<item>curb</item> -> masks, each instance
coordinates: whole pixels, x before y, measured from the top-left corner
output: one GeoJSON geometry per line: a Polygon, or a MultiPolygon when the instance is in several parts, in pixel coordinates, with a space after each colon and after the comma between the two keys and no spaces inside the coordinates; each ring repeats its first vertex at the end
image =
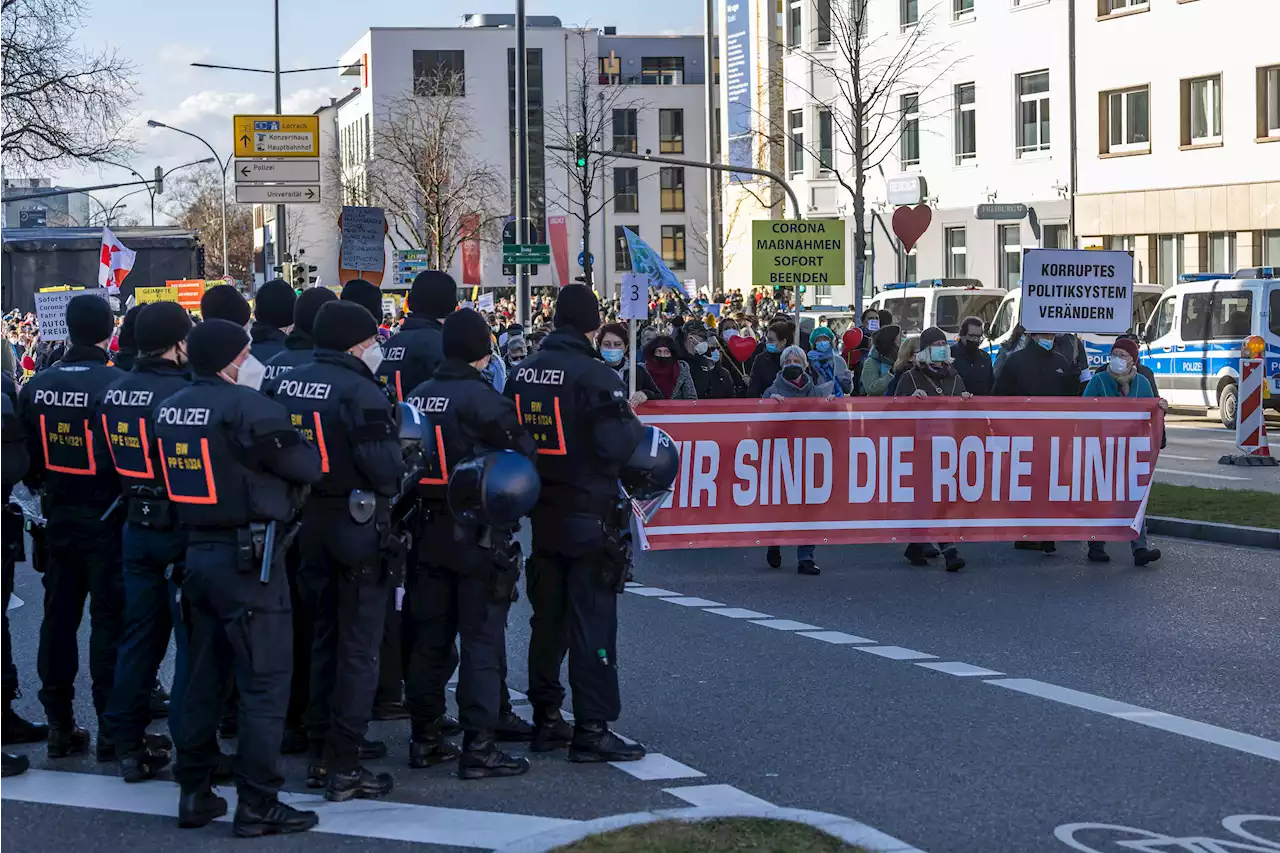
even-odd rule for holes
{"type": "Polygon", "coordinates": [[[1234,525],[1176,518],[1148,516],[1146,520],[1148,533],[1185,538],[1218,543],[1280,550],[1280,530],[1276,529],[1234,525]]]}
{"type": "Polygon", "coordinates": [[[762,818],[802,823],[851,844],[855,844],[880,853],[925,853],[902,841],[849,818],[822,812],[778,807],[729,809],[713,808],[684,808],[621,814],[559,828],[527,837],[498,849],[493,853],[545,853],[592,835],[631,826],[670,820],[689,822],[720,818],[762,818]]]}

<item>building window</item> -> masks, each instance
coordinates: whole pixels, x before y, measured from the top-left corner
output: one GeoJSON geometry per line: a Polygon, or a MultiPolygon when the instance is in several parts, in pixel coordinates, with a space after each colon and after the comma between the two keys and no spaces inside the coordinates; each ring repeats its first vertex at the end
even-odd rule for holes
{"type": "Polygon", "coordinates": [[[1042,226],[1043,248],[1068,249],[1068,229],[1066,224],[1046,224],[1042,226]]]}
{"type": "Polygon", "coordinates": [[[623,168],[615,167],[613,171],[614,185],[614,213],[638,213],[638,168],[623,168]]]}
{"type": "Polygon", "coordinates": [[[1179,234],[1163,234],[1157,236],[1156,247],[1156,283],[1167,285],[1176,284],[1183,270],[1183,236],[1179,234]]]}
{"type": "Polygon", "coordinates": [[[1212,232],[1202,236],[1202,269],[1207,272],[1226,273],[1233,273],[1235,268],[1236,238],[1235,232],[1212,232]]]}
{"type": "Polygon", "coordinates": [[[660,169],[661,199],[660,211],[665,212],[681,212],[685,211],[684,186],[684,167],[663,167],[660,169]]]}
{"type": "Polygon", "coordinates": [[[830,109],[822,109],[818,111],[819,133],[819,161],[818,166],[820,172],[828,173],[832,171],[834,163],[833,140],[833,118],[830,109]]]}
{"type": "Polygon", "coordinates": [[[1049,71],[1041,71],[1018,76],[1018,118],[1020,130],[1016,151],[1019,158],[1028,152],[1048,151],[1050,147],[1050,118],[1049,71]]]}
{"type": "Polygon", "coordinates": [[[629,245],[624,232],[624,227],[632,232],[637,236],[640,236],[640,225],[614,225],[615,237],[615,271],[630,271],[632,267],[629,245]]]}
{"type": "Polygon", "coordinates": [[[1105,121],[1101,124],[1105,129],[1102,139],[1101,153],[1126,153],[1139,152],[1146,153],[1150,151],[1149,118],[1149,90],[1147,86],[1103,93],[1101,107],[1105,121]]]}
{"type": "Polygon", "coordinates": [[[974,0],[953,0],[953,20],[958,21],[971,17],[974,13],[974,0]]]}
{"type": "Polygon", "coordinates": [[[900,104],[902,127],[900,149],[900,155],[903,167],[918,165],[920,161],[920,130],[919,93],[900,95],[900,104]]]}
{"type": "Polygon", "coordinates": [[[642,57],[641,80],[641,84],[654,85],[683,85],[684,61],[683,55],[675,57],[642,57]]]}
{"type": "Polygon", "coordinates": [[[614,152],[636,153],[637,149],[637,109],[613,109],[612,114],[612,127],[613,137],[612,148],[614,152]]]}
{"type": "Polygon", "coordinates": [[[955,139],[955,162],[959,164],[976,158],[976,92],[974,83],[958,84],[954,87],[955,139]]]}
{"type": "Polygon", "coordinates": [[[1104,16],[1130,9],[1148,6],[1149,0],[1098,0],[1098,7],[1097,12],[1099,16],[1104,16]]]}
{"type": "Polygon", "coordinates": [[[683,126],[683,109],[660,109],[659,113],[660,133],[660,153],[684,153],[683,126]]]}
{"type": "Polygon", "coordinates": [[[1259,238],[1257,242],[1260,247],[1260,254],[1256,265],[1267,266],[1280,266],[1280,230],[1270,230],[1266,231],[1255,232],[1259,238]]]}
{"type": "Polygon", "coordinates": [[[1020,225],[1003,225],[998,228],[1000,286],[1008,290],[1018,287],[1021,279],[1021,267],[1022,251],[1020,229],[1020,225]]]}
{"type": "Polygon", "coordinates": [[[900,6],[900,25],[903,30],[915,26],[919,20],[919,0],[899,0],[900,6]]]}
{"type": "Polygon", "coordinates": [[[463,50],[414,50],[412,54],[414,87],[414,94],[418,96],[465,96],[465,55],[463,50]]]}
{"type": "Polygon", "coordinates": [[[829,47],[832,41],[831,20],[831,0],[816,0],[816,26],[815,30],[817,46],[821,48],[829,47]]]}
{"type": "Polygon", "coordinates": [[[1181,144],[1185,146],[1221,143],[1221,79],[1220,75],[1181,81],[1181,144]]]}
{"type": "Polygon", "coordinates": [[[1115,251],[1133,251],[1134,247],[1134,235],[1111,235],[1106,241],[1108,250],[1115,251]]]}
{"type": "Polygon", "coordinates": [[[787,49],[796,49],[802,46],[802,8],[803,0],[790,0],[787,15],[787,49]]]}
{"type": "Polygon", "coordinates": [[[671,270],[682,270],[686,268],[685,236],[685,225],[662,225],[662,259],[671,270]]]}
{"type": "MultiPolygon", "coordinates": [[[[526,77],[528,89],[526,119],[528,134],[528,182],[529,214],[541,233],[545,233],[546,211],[546,162],[544,118],[546,114],[543,81],[543,57],[541,48],[528,48],[526,54],[526,77]]],[[[517,107],[516,86],[516,70],[517,51],[508,47],[507,54],[509,165],[511,210],[518,210],[519,191],[516,152],[517,107]]]]}
{"type": "Polygon", "coordinates": [[[789,146],[789,170],[791,174],[797,174],[803,171],[804,155],[803,110],[791,110],[788,116],[789,146]]]}
{"type": "Polygon", "coordinates": [[[1258,68],[1257,73],[1257,135],[1258,139],[1280,137],[1280,66],[1258,68]]]}
{"type": "Polygon", "coordinates": [[[946,228],[944,233],[946,254],[945,263],[945,272],[947,277],[953,278],[964,277],[966,273],[966,236],[964,227],[946,228]]]}

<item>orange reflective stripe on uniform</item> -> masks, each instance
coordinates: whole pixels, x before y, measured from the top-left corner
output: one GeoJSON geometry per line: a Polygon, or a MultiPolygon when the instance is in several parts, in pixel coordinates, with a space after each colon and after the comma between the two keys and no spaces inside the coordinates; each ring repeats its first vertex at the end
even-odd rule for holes
{"type": "MultiPolygon", "coordinates": [[[[82,441],[86,456],[87,467],[81,468],[54,464],[51,460],[49,434],[47,430],[46,414],[40,413],[41,440],[44,454],[45,466],[48,470],[66,474],[82,476],[96,476],[96,462],[93,451],[92,435],[87,418],[83,420],[84,430],[82,441]]],[[[80,438],[69,433],[65,433],[68,438],[80,438]]],[[[74,443],[62,446],[74,447],[74,443]]],[[[59,422],[59,427],[64,424],[59,422]]],[[[69,423],[65,426],[70,427],[69,423]]],[[[60,430],[59,435],[63,434],[60,430]]]]}
{"type": "MultiPolygon", "coordinates": [[[[174,491],[169,474],[170,458],[165,454],[163,440],[158,440],[162,462],[162,470],[166,486],[170,499],[179,503],[210,505],[217,503],[217,494],[210,459],[208,438],[200,438],[201,454],[200,465],[203,469],[206,488],[206,494],[202,496],[183,495],[174,491]]],[[[175,465],[179,459],[189,459],[184,455],[180,457],[172,457],[175,465]]]]}
{"type": "Polygon", "coordinates": [[[314,412],[315,432],[316,443],[320,454],[322,473],[330,473],[329,458],[325,441],[319,412],[314,412]]]}
{"type": "Polygon", "coordinates": [[[530,411],[527,415],[523,409],[520,394],[515,394],[515,400],[519,416],[522,424],[538,445],[537,453],[542,455],[563,456],[567,455],[563,426],[561,418],[560,399],[558,395],[553,398],[553,417],[557,443],[553,446],[544,446],[544,443],[549,441],[549,423],[547,414],[530,411]]]}
{"type": "Polygon", "coordinates": [[[114,466],[119,475],[133,478],[150,480],[154,477],[153,464],[150,458],[148,438],[145,419],[138,418],[140,447],[145,465],[145,471],[132,470],[121,466],[115,452],[115,444],[112,439],[121,433],[113,434],[108,425],[107,416],[102,413],[101,417],[109,451],[114,466]]]}
{"type": "Polygon", "coordinates": [[[449,477],[448,466],[445,451],[445,445],[443,439],[442,429],[438,424],[435,428],[435,433],[437,445],[437,454],[440,461],[440,477],[430,477],[424,476],[419,480],[419,484],[424,485],[447,485],[449,481],[449,477]]]}
{"type": "Polygon", "coordinates": [[[404,399],[401,382],[401,373],[398,369],[395,373],[395,388],[397,396],[397,401],[402,402],[404,401],[404,399]]]}

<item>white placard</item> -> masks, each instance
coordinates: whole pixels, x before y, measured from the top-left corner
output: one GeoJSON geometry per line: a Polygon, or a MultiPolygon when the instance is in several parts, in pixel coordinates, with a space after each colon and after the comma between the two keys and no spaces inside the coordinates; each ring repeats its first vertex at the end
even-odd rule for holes
{"type": "Polygon", "coordinates": [[[645,274],[629,273],[622,275],[620,301],[620,317],[629,320],[647,320],[649,315],[648,300],[648,278],[645,274]]]}
{"type": "Polygon", "coordinates": [[[83,295],[92,295],[107,301],[110,296],[105,288],[93,288],[84,290],[58,291],[35,294],[36,311],[39,324],[39,337],[45,341],[65,341],[68,337],[65,319],[67,306],[71,299],[83,295]]]}
{"type": "Polygon", "coordinates": [[[476,310],[483,312],[490,312],[494,311],[495,303],[493,293],[486,293],[480,295],[476,303],[476,310]]]}
{"type": "Polygon", "coordinates": [[[1028,332],[1118,335],[1127,332],[1133,325],[1133,257],[1128,251],[1114,251],[1058,249],[1030,249],[1024,252],[1020,322],[1028,332]]]}
{"type": "Polygon", "coordinates": [[[341,245],[339,265],[341,269],[363,272],[382,272],[384,268],[384,243],[386,231],[385,213],[382,208],[344,206],[341,215],[341,245]]]}

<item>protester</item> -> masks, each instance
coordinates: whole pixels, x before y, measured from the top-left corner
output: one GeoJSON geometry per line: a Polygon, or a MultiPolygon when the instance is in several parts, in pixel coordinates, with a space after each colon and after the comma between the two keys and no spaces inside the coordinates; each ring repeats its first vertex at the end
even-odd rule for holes
{"type": "Polygon", "coordinates": [[[640,330],[639,335],[639,350],[637,354],[637,361],[643,365],[646,359],[646,353],[651,342],[661,333],[655,324],[649,324],[640,330]]]}
{"type": "Polygon", "coordinates": [[[736,389],[732,375],[723,367],[718,364],[719,354],[718,350],[711,350],[708,340],[711,336],[700,321],[695,320],[685,324],[682,329],[683,345],[681,359],[688,367],[693,378],[697,399],[724,399],[736,397],[736,389]],[[709,355],[709,351],[715,354],[715,358],[709,355]]]}
{"type": "MultiPolygon", "coordinates": [[[[814,398],[829,397],[833,384],[817,385],[807,371],[808,360],[804,351],[797,346],[787,346],[781,355],[779,369],[773,382],[764,395],[778,401],[800,398],[814,398]]],[[[821,570],[814,561],[815,545],[802,545],[797,547],[797,573],[805,575],[819,575],[821,570]]],[[[782,560],[780,546],[770,546],[767,551],[767,561],[770,567],[776,569],[780,568],[782,560]]]]}
{"type": "Polygon", "coordinates": [[[984,330],[984,322],[976,316],[969,316],[962,321],[959,330],[958,341],[951,348],[954,369],[963,381],[965,388],[969,393],[977,395],[991,395],[994,384],[994,373],[990,355],[981,348],[984,330]]]}
{"type": "Polygon", "coordinates": [[[794,345],[795,339],[795,325],[787,321],[775,321],[769,326],[761,349],[757,350],[750,363],[750,374],[747,397],[761,397],[772,386],[781,366],[780,355],[787,347],[794,345]]]}
{"type": "Polygon", "coordinates": [[[843,397],[852,393],[853,385],[853,375],[843,357],[835,352],[835,335],[833,330],[826,326],[819,326],[810,333],[809,338],[811,348],[808,354],[808,369],[817,384],[831,384],[833,397],[843,397]]]}
{"type": "Polygon", "coordinates": [[[528,343],[523,334],[505,336],[505,358],[510,372],[514,370],[528,354],[528,343]]]}
{"type": "MultiPolygon", "coordinates": [[[[620,379],[630,389],[631,372],[634,368],[632,362],[629,358],[628,332],[621,324],[612,323],[601,326],[596,337],[596,348],[605,362],[618,373],[620,379]]],[[[654,383],[647,371],[642,368],[636,373],[636,391],[628,398],[633,408],[647,401],[664,399],[662,393],[654,383]]]]}
{"type": "MultiPolygon", "coordinates": [[[[1108,363],[1105,369],[1093,375],[1083,393],[1083,397],[1105,397],[1139,399],[1156,397],[1151,385],[1139,371],[1139,348],[1135,341],[1121,337],[1112,346],[1108,363]]],[[[1148,547],[1145,520],[1137,538],[1130,542],[1132,554],[1135,566],[1144,566],[1161,558],[1160,549],[1148,547]]],[[[1090,541],[1088,547],[1088,559],[1095,562],[1110,562],[1104,542],[1090,541]]],[[[1159,402],[1162,409],[1167,409],[1167,403],[1162,398],[1159,402]]]]}
{"type": "Polygon", "coordinates": [[[863,392],[868,396],[884,396],[893,373],[893,367],[898,355],[900,332],[897,326],[891,324],[879,328],[874,334],[873,347],[867,356],[862,360],[861,385],[863,392]]]}
{"type": "Polygon", "coordinates": [[[659,335],[651,340],[644,350],[645,359],[640,368],[647,373],[664,400],[694,400],[698,399],[692,376],[688,365],[676,357],[677,348],[674,339],[667,335],[659,335]]]}
{"type": "Polygon", "coordinates": [[[918,336],[905,341],[899,348],[898,354],[893,367],[893,372],[885,388],[884,396],[895,396],[897,387],[903,376],[915,367],[916,357],[920,350],[920,340],[918,336]]]}

